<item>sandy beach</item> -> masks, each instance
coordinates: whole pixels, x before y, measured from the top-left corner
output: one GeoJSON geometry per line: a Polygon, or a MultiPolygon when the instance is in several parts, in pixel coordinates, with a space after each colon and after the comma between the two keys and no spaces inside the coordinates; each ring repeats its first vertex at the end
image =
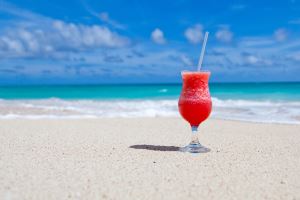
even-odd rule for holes
{"type": "Polygon", "coordinates": [[[300,199],[300,125],[264,124],[210,119],[201,126],[199,138],[204,145],[210,148],[211,152],[204,154],[193,154],[177,152],[178,148],[188,143],[190,134],[188,125],[180,118],[118,118],[106,119],[75,119],[53,120],[49,119],[29,120],[0,120],[0,199],[148,199],[296,199],[300,199]]]}

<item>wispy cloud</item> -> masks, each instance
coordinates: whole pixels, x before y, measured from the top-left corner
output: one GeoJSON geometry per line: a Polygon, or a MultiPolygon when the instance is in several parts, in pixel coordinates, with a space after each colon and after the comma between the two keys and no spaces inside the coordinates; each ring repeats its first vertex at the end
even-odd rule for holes
{"type": "Polygon", "coordinates": [[[285,56],[289,59],[292,59],[297,62],[300,62],[300,49],[299,51],[291,52],[287,55],[285,56]]]}
{"type": "Polygon", "coordinates": [[[214,47],[208,51],[206,61],[211,65],[217,65],[222,67],[217,69],[223,72],[227,70],[233,69],[237,71],[243,70],[243,74],[252,70],[256,70],[256,72],[261,72],[266,71],[266,68],[272,68],[273,72],[282,70],[290,66],[294,66],[297,61],[299,54],[296,52],[290,52],[296,47],[289,44],[295,42],[278,42],[271,34],[270,36],[260,37],[245,37],[237,39],[235,46],[227,46],[214,47]]]}
{"type": "Polygon", "coordinates": [[[230,30],[228,26],[222,26],[216,33],[215,35],[216,39],[222,42],[228,43],[232,41],[233,37],[233,32],[231,31],[230,30]]]}
{"type": "Polygon", "coordinates": [[[93,16],[97,18],[103,22],[104,23],[111,26],[112,28],[124,30],[127,28],[126,25],[123,24],[111,18],[108,12],[98,12],[91,8],[85,1],[81,1],[81,3],[88,13],[93,16]]]}
{"type": "Polygon", "coordinates": [[[240,37],[239,39],[238,46],[242,48],[242,47],[251,48],[260,48],[273,47],[271,46],[276,45],[276,42],[272,36],[271,37],[265,36],[252,36],[250,37],[240,37]]]}
{"type": "Polygon", "coordinates": [[[153,30],[151,34],[151,37],[152,41],[153,41],[158,44],[164,44],[166,43],[166,39],[165,39],[163,31],[158,28],[157,28],[153,30]]]}
{"type": "Polygon", "coordinates": [[[183,53],[180,57],[180,58],[184,65],[185,64],[187,66],[192,66],[195,64],[191,61],[193,60],[188,56],[184,54],[183,53]]]}
{"type": "Polygon", "coordinates": [[[0,5],[0,11],[4,12],[2,13],[7,13],[13,16],[15,16],[21,19],[28,21],[32,21],[39,22],[43,21],[44,22],[50,20],[52,20],[51,19],[45,16],[32,12],[28,10],[27,10],[17,7],[14,5],[4,0],[1,0],[0,5]]]}
{"type": "Polygon", "coordinates": [[[195,44],[200,43],[202,41],[203,37],[203,26],[201,24],[197,24],[193,26],[186,29],[184,33],[185,36],[190,43],[195,44]]]}
{"type": "Polygon", "coordinates": [[[108,24],[117,29],[122,29],[122,30],[126,29],[126,26],[110,18],[109,14],[106,12],[101,12],[98,16],[100,20],[108,24]]]}
{"type": "Polygon", "coordinates": [[[274,36],[277,41],[281,42],[286,40],[288,36],[288,31],[286,29],[282,28],[278,29],[274,31],[274,36]]]}

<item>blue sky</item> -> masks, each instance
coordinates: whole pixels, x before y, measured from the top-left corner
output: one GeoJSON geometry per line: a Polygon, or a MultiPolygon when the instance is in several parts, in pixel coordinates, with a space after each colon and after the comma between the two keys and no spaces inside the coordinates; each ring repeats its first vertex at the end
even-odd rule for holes
{"type": "Polygon", "coordinates": [[[259,0],[247,1],[200,1],[195,0],[159,1],[155,0],[151,1],[89,0],[76,0],[70,1],[54,0],[50,1],[40,0],[18,0],[8,1],[0,0],[0,84],[52,84],[141,83],[180,82],[180,70],[194,70],[200,53],[204,32],[210,31],[203,68],[212,72],[211,80],[215,82],[266,81],[300,81],[300,4],[299,0],[281,1],[263,1],[259,0]]]}

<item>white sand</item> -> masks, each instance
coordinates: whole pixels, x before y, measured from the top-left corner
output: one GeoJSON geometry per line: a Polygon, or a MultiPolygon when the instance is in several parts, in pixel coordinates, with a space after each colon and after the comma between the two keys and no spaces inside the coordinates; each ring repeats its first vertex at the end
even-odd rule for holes
{"type": "Polygon", "coordinates": [[[172,118],[146,119],[108,119],[64,120],[0,120],[0,199],[140,199],[255,199],[300,199],[300,125],[285,125],[263,124],[216,120],[209,120],[200,128],[200,141],[213,150],[209,153],[196,155],[175,151],[177,146],[185,145],[189,140],[189,127],[182,119],[172,118]],[[134,145],[155,145],[153,146],[137,146],[129,148],[134,145]]]}

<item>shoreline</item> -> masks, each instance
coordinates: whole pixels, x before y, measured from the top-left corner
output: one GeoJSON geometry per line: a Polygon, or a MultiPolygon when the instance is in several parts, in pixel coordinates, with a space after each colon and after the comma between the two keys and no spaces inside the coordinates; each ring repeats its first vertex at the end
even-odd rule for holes
{"type": "Polygon", "coordinates": [[[230,199],[300,199],[300,139],[299,135],[300,125],[251,123],[226,120],[209,119],[200,126],[199,139],[202,144],[212,150],[206,154],[193,154],[178,152],[178,148],[187,144],[190,138],[190,129],[188,125],[182,118],[114,118],[92,119],[51,119],[29,120],[24,119],[6,120],[0,120],[0,199],[62,199],[66,198],[77,199],[181,199],[185,198],[230,199]]]}
{"type": "MultiPolygon", "coordinates": [[[[140,100],[116,100],[112,101],[106,100],[67,100],[55,98],[50,99],[38,100],[0,100],[0,119],[7,118],[58,118],[62,119],[67,118],[105,118],[122,117],[126,118],[139,117],[179,117],[180,115],[178,111],[178,99],[173,99],[153,100],[148,99],[140,100]]],[[[300,124],[300,101],[294,102],[281,102],[242,100],[222,100],[212,97],[213,109],[210,116],[217,119],[233,120],[269,123],[300,124]]]]}
{"type": "MultiPolygon", "coordinates": [[[[148,120],[155,119],[180,119],[184,122],[182,123],[188,123],[180,116],[170,116],[140,117],[110,117],[90,116],[86,115],[86,116],[82,115],[76,116],[58,116],[52,115],[54,116],[48,115],[40,116],[36,115],[28,116],[18,116],[12,115],[11,117],[9,116],[0,116],[0,121],[3,120],[3,121],[8,120],[31,120],[35,121],[44,120],[54,120],[52,121],[59,120],[95,120],[116,119],[122,119],[126,120],[127,119],[131,120],[138,119],[146,119],[144,120],[150,119],[148,120]]],[[[300,126],[300,121],[299,123],[291,122],[274,122],[262,121],[258,121],[239,119],[228,119],[224,118],[212,117],[210,116],[208,120],[222,121],[237,122],[253,124],[268,124],[294,126],[300,126]]]]}

